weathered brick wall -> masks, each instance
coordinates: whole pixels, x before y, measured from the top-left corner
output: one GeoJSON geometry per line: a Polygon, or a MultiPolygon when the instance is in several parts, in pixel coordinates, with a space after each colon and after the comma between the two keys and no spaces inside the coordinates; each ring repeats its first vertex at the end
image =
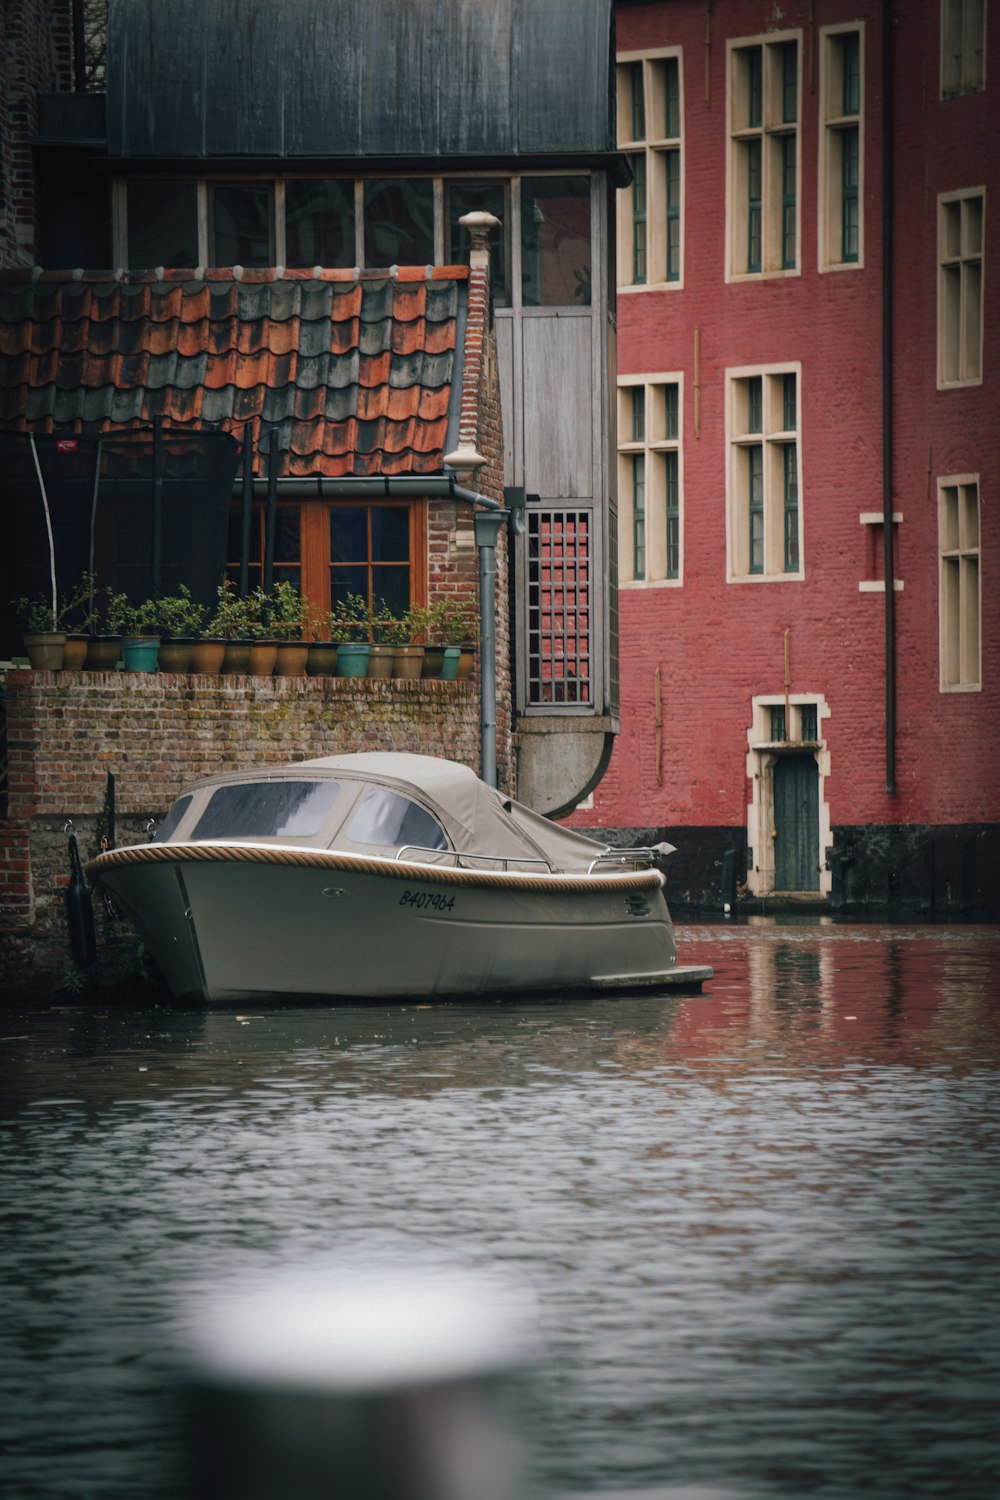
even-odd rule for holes
{"type": "Polygon", "coordinates": [[[36,228],[35,179],[31,143],[37,132],[37,92],[54,92],[72,88],[72,35],[71,10],[68,0],[4,0],[0,7],[0,268],[32,264],[35,258],[36,228]]]}
{"type": "MultiPolygon", "coordinates": [[[[0,966],[7,995],[58,985],[70,959],[63,896],[69,873],[65,822],[72,819],[84,860],[97,851],[108,771],[115,774],[118,843],[141,842],[148,818],[161,818],[183,785],[216,772],[364,750],[397,750],[440,755],[479,768],[479,699],[476,683],[295,677],[254,678],[117,673],[49,673],[18,670],[8,673],[9,817],[0,822],[0,966]]],[[[135,966],[136,939],[125,922],[109,922],[98,902],[99,962],[91,977],[97,984],[121,977],[135,966]]]]}

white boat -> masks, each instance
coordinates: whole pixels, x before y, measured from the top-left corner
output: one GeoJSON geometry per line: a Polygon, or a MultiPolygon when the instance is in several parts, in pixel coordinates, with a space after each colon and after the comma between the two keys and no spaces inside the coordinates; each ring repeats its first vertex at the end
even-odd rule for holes
{"type": "Polygon", "coordinates": [[[388,998],[700,986],[712,969],[679,966],[659,862],[672,846],[620,851],[557,825],[484,784],[468,767],[442,759],[403,753],[376,752],[335,756],[209,778],[183,791],[149,843],[107,851],[88,863],[86,874],[129,913],[176,999],[209,1003],[259,1001],[265,997],[388,998]]]}

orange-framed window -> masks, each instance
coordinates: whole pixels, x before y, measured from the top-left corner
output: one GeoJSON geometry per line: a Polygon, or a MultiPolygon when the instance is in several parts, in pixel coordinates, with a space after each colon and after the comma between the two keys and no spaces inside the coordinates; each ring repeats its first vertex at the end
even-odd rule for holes
{"type": "MultiPolygon", "coordinates": [[[[358,595],[374,608],[384,604],[400,618],[412,603],[426,603],[426,510],[424,505],[389,498],[382,500],[279,500],[276,508],[272,565],[272,582],[289,581],[323,613],[350,594],[358,595]]],[[[252,512],[248,558],[248,589],[263,585],[267,519],[266,502],[255,501],[252,512]]],[[[240,576],[242,541],[242,507],[237,501],[230,514],[227,574],[237,582],[240,576]]]]}

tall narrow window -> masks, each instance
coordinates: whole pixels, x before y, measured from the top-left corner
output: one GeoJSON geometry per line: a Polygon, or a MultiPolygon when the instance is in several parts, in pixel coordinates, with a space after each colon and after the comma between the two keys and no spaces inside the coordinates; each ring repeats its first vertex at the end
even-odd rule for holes
{"type": "Polygon", "coordinates": [[[939,245],[938,386],[974,384],[982,382],[984,199],[981,191],[944,195],[939,201],[939,245]]]}
{"type": "Polygon", "coordinates": [[[940,608],[940,679],[942,691],[981,688],[980,506],[978,476],[957,476],[939,482],[940,608]]]}
{"type": "Polygon", "coordinates": [[[798,270],[799,164],[798,135],[799,103],[799,41],[787,39],[731,47],[729,65],[730,188],[728,252],[729,274],[734,276],[770,274],[798,270]]]}
{"type": "Polygon", "coordinates": [[[862,31],[855,29],[830,29],[822,31],[821,114],[823,123],[820,164],[820,218],[819,251],[821,270],[857,266],[862,259],[862,152],[863,130],[862,31]]]}
{"type": "Polygon", "coordinates": [[[681,386],[677,378],[657,377],[644,382],[622,381],[619,392],[619,489],[622,499],[620,543],[623,582],[680,582],[682,574],[681,386]]]}
{"type": "Polygon", "coordinates": [[[787,369],[733,374],[729,384],[730,465],[729,470],[729,578],[801,577],[801,536],[798,372],[787,369]]]}
{"type": "Polygon", "coordinates": [[[982,90],[985,85],[985,48],[986,0],[942,0],[941,17],[941,93],[943,98],[950,98],[962,94],[982,90]]]}
{"type": "Polygon", "coordinates": [[[683,263],[683,178],[681,157],[683,121],[682,74],[679,54],[659,52],[621,61],[618,71],[619,111],[619,144],[627,152],[633,175],[631,187],[622,190],[619,200],[619,263],[622,286],[666,285],[681,282],[683,263]]]}

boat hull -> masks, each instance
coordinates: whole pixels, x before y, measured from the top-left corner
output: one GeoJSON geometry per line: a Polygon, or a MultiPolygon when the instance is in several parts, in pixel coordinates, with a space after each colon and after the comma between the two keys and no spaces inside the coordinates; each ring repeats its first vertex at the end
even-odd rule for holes
{"type": "Polygon", "coordinates": [[[397,998],[421,996],[471,997],[522,992],[699,985],[712,971],[677,967],[673,929],[656,873],[555,880],[512,874],[478,876],[469,871],[337,858],[333,853],[307,862],[272,851],[199,849],[172,855],[169,846],[146,846],[125,863],[108,854],[93,862],[91,872],[132,917],[173,994],[182,1001],[236,1004],[266,998],[397,998]]]}

